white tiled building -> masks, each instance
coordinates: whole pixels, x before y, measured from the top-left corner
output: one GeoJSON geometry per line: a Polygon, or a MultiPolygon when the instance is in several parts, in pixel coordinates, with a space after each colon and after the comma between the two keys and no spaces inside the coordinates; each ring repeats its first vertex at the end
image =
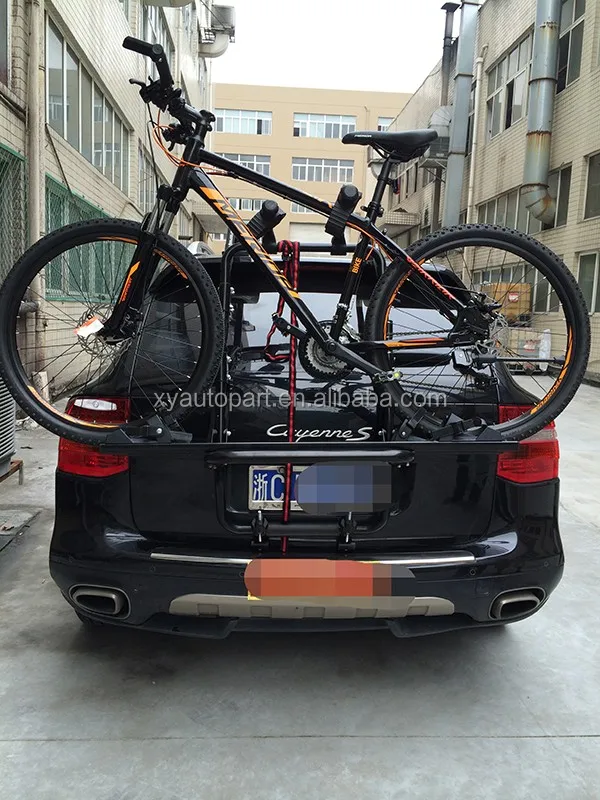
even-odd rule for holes
{"type": "MultiPolygon", "coordinates": [[[[480,8],[475,55],[484,57],[478,114],[471,106],[470,125],[478,117],[477,158],[474,174],[474,195],[470,221],[494,222],[530,232],[559,254],[578,278],[591,312],[593,335],[591,370],[600,374],[600,0],[563,0],[560,33],[557,93],[554,114],[551,153],[550,191],[558,201],[554,225],[546,226],[529,214],[518,196],[523,180],[527,127],[528,83],[537,0],[487,0],[480,8]]],[[[404,168],[397,194],[391,196],[389,210],[413,213],[412,227],[394,229],[400,244],[408,244],[431,230],[435,172],[414,161],[404,168]]],[[[439,63],[392,125],[392,129],[428,127],[432,113],[440,106],[441,74],[439,63]]],[[[467,219],[467,196],[471,158],[469,154],[466,159],[461,202],[461,220],[467,219]]],[[[533,310],[543,314],[544,297],[539,297],[533,310]]],[[[444,207],[444,188],[442,184],[442,211],[444,207]]],[[[452,102],[452,74],[450,98],[452,102]]]]}
{"type": "MultiPolygon", "coordinates": [[[[0,261],[0,277],[25,246],[29,229],[40,234],[80,217],[106,215],[140,219],[154,201],[154,177],[148,139],[147,108],[128,79],[144,79],[152,66],[147,59],[121,48],[125,35],[162,43],[168,53],[173,77],[184,89],[190,103],[200,108],[211,106],[209,54],[214,55],[215,12],[212,0],[192,0],[181,8],[153,5],[151,0],[0,0],[0,235],[3,245],[0,261]],[[39,44],[39,92],[42,117],[39,129],[41,145],[41,194],[38,220],[27,217],[28,160],[32,147],[27,126],[32,98],[32,80],[28,77],[30,47],[37,33],[39,44]]],[[[175,236],[201,238],[203,231],[190,198],[172,230],[175,236]]],[[[155,155],[161,176],[169,181],[175,169],[160,151],[155,155]]]]}

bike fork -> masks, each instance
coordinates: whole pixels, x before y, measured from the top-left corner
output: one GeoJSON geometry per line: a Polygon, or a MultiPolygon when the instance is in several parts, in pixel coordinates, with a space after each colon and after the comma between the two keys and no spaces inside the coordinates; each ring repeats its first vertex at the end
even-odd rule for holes
{"type": "Polygon", "coordinates": [[[131,337],[135,332],[136,326],[141,317],[144,298],[146,291],[160,258],[155,251],[156,245],[156,236],[148,231],[142,231],[140,238],[121,288],[118,299],[112,313],[105,323],[100,335],[107,341],[116,342],[131,337]]]}

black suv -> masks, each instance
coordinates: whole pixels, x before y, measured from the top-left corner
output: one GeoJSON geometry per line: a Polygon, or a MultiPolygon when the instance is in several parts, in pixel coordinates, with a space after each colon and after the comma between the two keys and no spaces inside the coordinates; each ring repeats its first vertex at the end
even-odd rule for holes
{"type": "MultiPolygon", "coordinates": [[[[413,462],[394,467],[390,508],[363,514],[323,515],[318,509],[302,510],[294,498],[288,520],[283,522],[284,465],[276,463],[210,465],[190,447],[185,458],[170,454],[168,445],[157,454],[113,455],[62,439],[56,481],[56,517],[49,563],[53,578],[82,621],[198,636],[224,637],[234,630],[330,630],[387,628],[399,637],[470,627],[496,625],[528,617],[542,605],[561,579],[564,558],[558,527],[558,442],[553,425],[506,454],[419,452],[413,462]],[[259,599],[249,590],[245,577],[249,564],[295,559],[326,562],[376,565],[392,576],[389,597],[284,597],[259,599]]],[[[289,394],[288,364],[265,357],[265,344],[278,299],[253,265],[242,258],[232,268],[233,312],[228,344],[229,389],[225,396],[217,391],[191,409],[184,426],[197,442],[287,442],[289,394]]],[[[335,380],[315,379],[299,366],[294,432],[297,441],[310,442],[319,448],[380,440],[376,411],[367,379],[355,372],[335,380]]],[[[452,408],[474,405],[503,420],[534,401],[502,365],[494,368],[494,379],[459,397],[454,369],[447,365],[431,369],[432,390],[452,408]]],[[[349,263],[347,258],[302,256],[299,286],[319,320],[331,319],[349,263]]],[[[98,383],[97,392],[71,400],[71,410],[91,408],[107,421],[125,421],[130,403],[118,369],[98,383]]],[[[360,331],[365,303],[376,280],[376,267],[366,269],[351,324],[360,331]]],[[[412,327],[418,315],[424,331],[441,325],[435,311],[423,309],[415,316],[409,294],[405,300],[412,327]]],[[[218,285],[221,259],[202,255],[202,261],[218,285]]],[[[270,354],[286,355],[290,344],[277,334],[270,354]]],[[[156,395],[161,396],[161,374],[142,376],[146,387],[155,382],[156,395]]],[[[437,269],[436,278],[456,288],[456,275],[437,269]]]]}

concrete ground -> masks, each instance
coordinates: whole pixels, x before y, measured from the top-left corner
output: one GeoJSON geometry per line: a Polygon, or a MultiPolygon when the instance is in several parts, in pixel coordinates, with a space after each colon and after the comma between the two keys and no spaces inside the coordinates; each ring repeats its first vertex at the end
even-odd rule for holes
{"type": "Polygon", "coordinates": [[[46,561],[52,518],[52,477],[56,440],[41,430],[21,434],[20,441],[27,464],[26,484],[19,488],[16,478],[0,486],[0,509],[42,510],[36,520],[0,553],[0,796],[12,800],[227,800],[245,798],[256,800],[395,800],[399,798],[505,800],[531,799],[594,800],[600,797],[600,649],[598,642],[600,550],[600,389],[585,387],[559,423],[563,454],[562,528],[568,557],[564,580],[543,610],[532,618],[504,629],[452,633],[402,642],[385,633],[329,635],[235,635],[224,641],[190,640],[114,630],[88,631],[81,626],[49,578],[46,561]]]}

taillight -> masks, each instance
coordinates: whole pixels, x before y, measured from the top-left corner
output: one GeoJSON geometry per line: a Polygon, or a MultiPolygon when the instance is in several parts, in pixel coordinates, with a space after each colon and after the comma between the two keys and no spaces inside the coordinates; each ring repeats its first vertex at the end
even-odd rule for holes
{"type": "MultiPolygon", "coordinates": [[[[523,484],[537,483],[558,478],[560,451],[555,424],[553,421],[541,431],[520,443],[517,451],[504,453],[499,456],[497,470],[497,476],[513,482],[523,484]]],[[[517,417],[530,410],[531,406],[499,406],[499,422],[506,422],[517,417]]]]}
{"type": "MultiPolygon", "coordinates": [[[[94,477],[107,477],[127,471],[129,467],[129,460],[128,456],[105,454],[93,446],[82,444],[61,438],[59,442],[58,470],[75,475],[94,477]]],[[[130,401],[126,398],[78,398],[70,399],[67,408],[67,413],[72,416],[89,422],[93,422],[118,425],[128,420],[130,412],[130,401]]]]}

